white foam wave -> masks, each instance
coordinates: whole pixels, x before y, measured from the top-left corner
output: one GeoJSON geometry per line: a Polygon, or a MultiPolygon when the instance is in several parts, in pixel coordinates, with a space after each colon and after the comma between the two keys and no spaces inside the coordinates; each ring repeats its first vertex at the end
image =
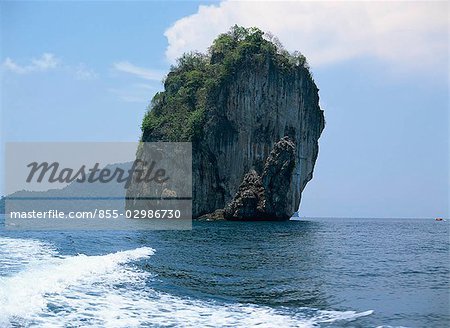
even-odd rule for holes
{"type": "MultiPolygon", "coordinates": [[[[370,315],[372,311],[361,312],[347,311],[324,311],[310,308],[290,309],[274,309],[269,307],[244,304],[231,304],[185,298],[155,291],[148,285],[149,273],[130,267],[127,263],[148,257],[154,253],[153,249],[146,247],[99,256],[91,256],[81,255],[65,257],[60,256],[47,244],[29,240],[29,249],[25,245],[28,240],[11,240],[5,241],[0,238],[0,244],[18,245],[23,243],[24,252],[43,255],[38,262],[28,263],[24,269],[13,275],[0,278],[0,327],[23,326],[56,327],[78,326],[105,327],[179,327],[216,327],[220,326],[237,327],[318,327],[322,323],[326,324],[340,320],[354,320],[362,316],[370,315]]],[[[16,254],[18,259],[24,255],[16,254]]]]}
{"type": "Polygon", "coordinates": [[[42,255],[32,261],[21,261],[22,270],[12,276],[0,277],[0,327],[17,320],[23,325],[40,320],[40,316],[48,311],[48,315],[52,315],[52,307],[66,306],[69,310],[72,303],[83,302],[89,299],[89,296],[95,296],[96,289],[95,284],[101,284],[105,288],[121,278],[120,275],[126,278],[125,282],[133,281],[133,271],[121,267],[121,264],[147,257],[154,253],[153,249],[146,247],[99,256],[92,256],[80,255],[68,257],[55,257],[56,252],[45,244],[32,240],[28,240],[28,247],[26,247],[27,240],[1,240],[3,245],[16,246],[23,246],[13,250],[10,258],[20,260],[34,254],[42,255]],[[24,254],[19,254],[21,249],[24,254]],[[40,246],[40,252],[36,251],[40,246]]]}
{"type": "Polygon", "coordinates": [[[0,240],[0,276],[4,276],[13,274],[22,269],[27,265],[44,261],[56,256],[56,252],[52,245],[37,240],[9,238],[3,236],[0,240]]]}

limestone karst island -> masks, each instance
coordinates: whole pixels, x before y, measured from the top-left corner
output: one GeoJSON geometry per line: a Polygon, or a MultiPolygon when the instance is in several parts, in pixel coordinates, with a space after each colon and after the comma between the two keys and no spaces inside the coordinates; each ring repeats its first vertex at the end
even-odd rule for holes
{"type": "Polygon", "coordinates": [[[213,42],[207,53],[185,53],[171,69],[164,81],[164,90],[153,97],[149,110],[142,122],[142,142],[164,141],[181,142],[187,141],[192,142],[193,164],[193,217],[207,219],[252,220],[287,220],[297,211],[305,185],[312,179],[314,167],[318,154],[318,140],[324,127],[324,115],[319,105],[318,89],[313,79],[305,57],[301,54],[287,52],[275,37],[256,28],[246,28],[234,26],[229,32],[218,36],[213,42]]]}

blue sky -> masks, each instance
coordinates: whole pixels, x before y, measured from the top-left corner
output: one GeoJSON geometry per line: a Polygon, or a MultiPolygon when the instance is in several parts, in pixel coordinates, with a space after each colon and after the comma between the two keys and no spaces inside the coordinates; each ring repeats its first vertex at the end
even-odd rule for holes
{"type": "Polygon", "coordinates": [[[236,23],[248,26],[255,25],[276,34],[289,50],[300,50],[307,56],[320,91],[321,104],[325,112],[327,125],[320,140],[320,152],[313,179],[307,186],[302,199],[301,216],[399,217],[423,217],[448,216],[449,195],[448,76],[448,3],[367,3],[229,2],[173,2],[141,1],[136,2],[1,2],[1,75],[2,143],[9,141],[135,141],[139,138],[141,120],[152,95],[162,87],[160,82],[172,62],[184,51],[205,49],[214,36],[236,23]]]}

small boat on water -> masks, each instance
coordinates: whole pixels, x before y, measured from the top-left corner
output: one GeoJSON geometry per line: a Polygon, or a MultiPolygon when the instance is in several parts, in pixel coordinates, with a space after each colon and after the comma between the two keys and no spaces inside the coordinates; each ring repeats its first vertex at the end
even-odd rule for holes
{"type": "Polygon", "coordinates": [[[442,218],[438,218],[440,217],[436,218],[435,217],[435,221],[446,221],[442,218]]]}

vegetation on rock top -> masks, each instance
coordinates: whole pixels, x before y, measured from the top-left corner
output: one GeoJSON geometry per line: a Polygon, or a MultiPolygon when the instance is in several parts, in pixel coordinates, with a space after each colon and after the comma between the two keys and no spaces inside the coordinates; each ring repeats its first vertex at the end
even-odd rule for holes
{"type": "Polygon", "coordinates": [[[281,70],[291,71],[295,69],[302,69],[311,77],[306,58],[299,52],[290,53],[285,50],[277,38],[256,28],[246,28],[235,25],[228,33],[222,34],[216,38],[206,54],[196,52],[184,54],[170,70],[164,82],[164,91],[156,93],[150,104],[141,126],[143,141],[169,141],[176,142],[200,140],[205,122],[205,114],[214,103],[219,90],[227,83],[232,80],[240,69],[260,66],[268,60],[277,68],[281,70]]]}

